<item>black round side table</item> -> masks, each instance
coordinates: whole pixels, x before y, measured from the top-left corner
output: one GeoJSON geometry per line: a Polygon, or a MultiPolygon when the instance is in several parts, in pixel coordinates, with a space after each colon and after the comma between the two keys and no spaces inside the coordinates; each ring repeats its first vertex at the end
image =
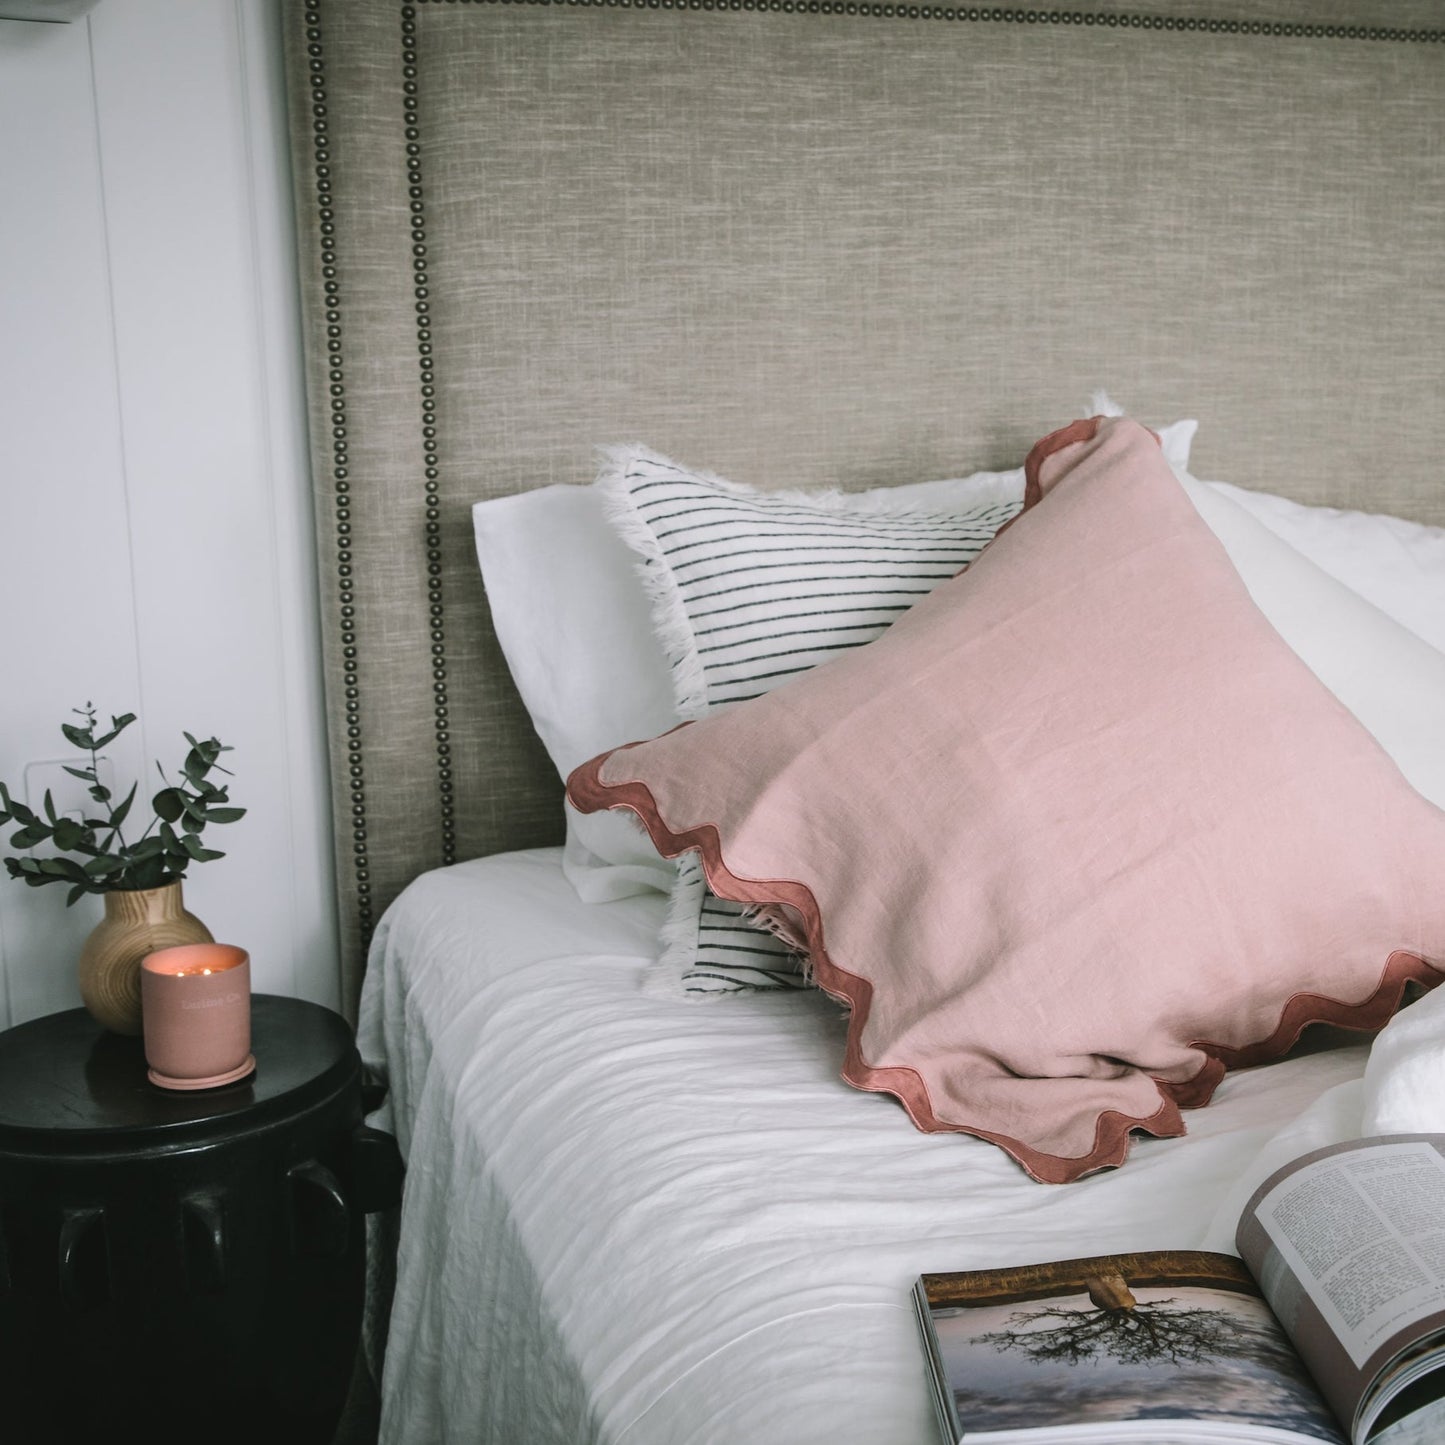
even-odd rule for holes
{"type": "Polygon", "coordinates": [[[257,994],[253,999],[254,1076],[237,1084],[199,1093],[171,1093],[148,1082],[141,1040],[106,1033],[81,1009],[40,1018],[0,1033],[0,1439],[10,1442],[233,1440],[326,1444],[344,1404],[357,1347],[364,1291],[365,1214],[397,1202],[401,1167],[392,1138],[362,1125],[362,1069],[348,1028],[340,1016],[309,1002],[257,994]]]}

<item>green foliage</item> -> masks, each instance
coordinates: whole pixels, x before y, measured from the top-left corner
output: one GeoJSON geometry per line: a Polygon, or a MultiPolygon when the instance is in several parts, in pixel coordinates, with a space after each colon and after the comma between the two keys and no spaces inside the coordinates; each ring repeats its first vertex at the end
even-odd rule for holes
{"type": "Polygon", "coordinates": [[[14,823],[20,826],[9,838],[10,846],[26,850],[48,843],[61,852],[77,854],[83,861],[61,857],[8,857],[3,860],[9,875],[35,888],[57,882],[68,883],[67,907],[85,894],[158,888],[183,878],[189,865],[223,857],[224,853],[201,845],[200,837],[207,825],[236,822],[247,810],[229,805],[228,789],[210,780],[213,772],[231,775],[217,764],[220,754],[232,750],[213,738],[202,741],[184,732],[189,749],[180,768],[180,781],[173,783],[156,763],[165,786],[150,799],[154,816],[136,841],[128,843],[122,832],[139,789],[136,783],[118,803],[98,777],[99,753],[136,720],[133,713],[111,718],[110,729],[96,736],[96,712],[90,703],[74,711],[85,725],[62,724],[61,731],[69,743],[89,754],[89,766],[64,769],[89,785],[87,791],[102,815],[79,820],[57,815],[49,790],[44,796],[42,815],[12,797],[6,786],[0,782],[0,825],[14,823]]]}

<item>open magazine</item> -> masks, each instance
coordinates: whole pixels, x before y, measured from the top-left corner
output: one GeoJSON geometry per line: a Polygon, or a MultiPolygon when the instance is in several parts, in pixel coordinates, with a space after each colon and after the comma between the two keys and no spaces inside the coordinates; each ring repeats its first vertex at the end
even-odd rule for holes
{"type": "Polygon", "coordinates": [[[914,1291],[944,1440],[1034,1445],[1141,1441],[1156,1445],[1214,1442],[1357,1445],[1445,1445],[1445,1135],[1404,1135],[1355,1141],[1311,1152],[1276,1172],[1254,1193],[1238,1224],[1239,1256],[1189,1251],[1162,1251],[1081,1259],[1009,1269],[922,1275],[914,1291]]]}

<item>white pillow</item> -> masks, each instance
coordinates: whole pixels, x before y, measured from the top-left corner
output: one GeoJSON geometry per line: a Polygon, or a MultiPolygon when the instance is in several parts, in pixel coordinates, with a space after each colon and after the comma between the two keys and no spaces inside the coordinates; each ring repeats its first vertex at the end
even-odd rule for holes
{"type": "MultiPolygon", "coordinates": [[[[476,504],[472,510],[477,548],[498,640],[532,722],[560,776],[617,743],[653,736],[677,724],[669,666],[652,634],[647,602],[633,572],[633,558],[604,521],[599,496],[592,487],[553,486],[476,504]]],[[[658,857],[644,831],[631,816],[615,812],[580,816],[568,807],[564,870],[582,899],[604,901],[649,889],[670,890],[675,876],[675,865],[658,857]]]]}
{"type": "MultiPolygon", "coordinates": [[[[1254,601],[1279,635],[1384,748],[1413,787],[1438,806],[1445,808],[1445,655],[1314,564],[1258,522],[1221,489],[1199,481],[1176,468],[1176,474],[1205,522],[1222,542],[1254,601]]],[[[1280,730],[1289,730],[1290,718],[1278,720],[1280,730]]]]}
{"type": "Polygon", "coordinates": [[[1388,515],[1304,505],[1285,498],[1212,481],[1208,484],[1246,511],[1295,550],[1440,651],[1445,652],[1445,528],[1435,527],[1388,515]]]}

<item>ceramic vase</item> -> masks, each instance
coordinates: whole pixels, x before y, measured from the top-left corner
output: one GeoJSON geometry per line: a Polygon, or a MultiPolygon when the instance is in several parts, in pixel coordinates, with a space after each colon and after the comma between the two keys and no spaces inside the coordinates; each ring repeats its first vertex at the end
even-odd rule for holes
{"type": "Polygon", "coordinates": [[[146,890],[118,890],[104,893],[105,916],[84,943],[77,968],[82,1001],[92,1017],[106,1029],[124,1035],[138,1035],[142,1032],[140,961],[152,951],[183,944],[214,942],[207,927],[184,907],[181,880],[158,888],[146,890]]]}

